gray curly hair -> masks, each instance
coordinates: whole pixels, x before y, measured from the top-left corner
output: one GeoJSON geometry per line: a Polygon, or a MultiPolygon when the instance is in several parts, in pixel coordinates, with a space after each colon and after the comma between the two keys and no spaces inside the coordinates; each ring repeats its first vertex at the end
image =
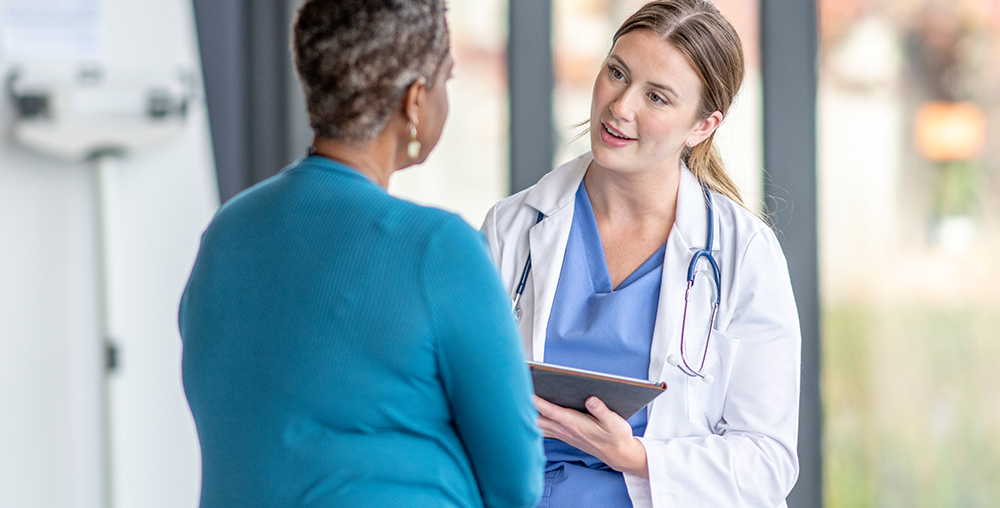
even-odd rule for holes
{"type": "Polygon", "coordinates": [[[432,87],[438,68],[451,50],[443,0],[307,0],[298,11],[292,43],[296,68],[303,88],[311,126],[317,135],[342,141],[355,142],[370,140],[380,133],[410,85],[420,77],[427,78],[428,87],[432,87]]]}

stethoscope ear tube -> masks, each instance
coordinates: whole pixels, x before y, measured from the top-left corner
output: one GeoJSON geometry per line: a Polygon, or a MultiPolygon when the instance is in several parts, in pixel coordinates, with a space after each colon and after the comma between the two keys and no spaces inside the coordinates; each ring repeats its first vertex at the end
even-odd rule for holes
{"type": "MultiPolygon", "coordinates": [[[[527,279],[531,269],[532,263],[530,250],[530,246],[528,254],[514,297],[512,299],[512,310],[516,323],[520,323],[522,312],[519,306],[520,300],[525,288],[527,279]]],[[[545,217],[543,213],[539,210],[536,220],[536,225],[542,221],[545,217]]]]}

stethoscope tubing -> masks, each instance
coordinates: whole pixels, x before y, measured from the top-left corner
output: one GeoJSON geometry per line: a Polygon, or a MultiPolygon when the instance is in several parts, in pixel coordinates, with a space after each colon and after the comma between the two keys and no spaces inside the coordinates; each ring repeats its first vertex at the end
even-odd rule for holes
{"type": "Polygon", "coordinates": [[[679,348],[680,352],[680,362],[668,357],[668,362],[676,366],[688,376],[700,378],[707,383],[712,383],[714,379],[711,375],[703,373],[718,309],[721,302],[721,274],[717,263],[711,252],[714,241],[714,206],[708,186],[704,185],[702,187],[706,202],[707,214],[707,223],[706,244],[705,248],[696,252],[690,261],[687,273],[687,282],[679,348]],[[690,298],[690,292],[694,285],[697,265],[701,258],[706,259],[710,266],[716,289],[716,297],[712,307],[712,312],[701,361],[698,369],[694,369],[688,362],[686,351],[686,343],[685,339],[687,310],[690,298]]]}
{"type": "Polygon", "coordinates": [[[522,271],[522,275],[512,302],[512,309],[516,322],[520,323],[522,313],[519,306],[520,300],[524,290],[525,284],[526,286],[527,277],[531,270],[531,255],[529,254],[524,267],[522,271]]]}
{"type": "MultiPolygon", "coordinates": [[[[522,312],[519,305],[521,297],[525,289],[527,278],[531,271],[532,263],[530,249],[523,269],[521,277],[512,300],[512,313],[514,314],[515,320],[518,324],[520,323],[522,312]]],[[[539,210],[536,220],[536,225],[544,219],[545,215],[539,210]]]]}
{"type": "MultiPolygon", "coordinates": [[[[714,328],[717,312],[721,302],[721,275],[720,270],[712,252],[714,241],[714,207],[709,188],[703,184],[702,188],[706,203],[707,213],[707,223],[706,244],[705,248],[695,252],[689,264],[687,272],[687,288],[686,288],[680,340],[680,357],[679,362],[672,354],[668,358],[668,363],[677,367],[686,375],[703,379],[707,383],[712,383],[714,377],[704,373],[712,332],[714,328]],[[701,361],[698,369],[694,369],[688,362],[686,351],[685,336],[687,311],[690,298],[690,292],[694,285],[698,261],[704,257],[711,269],[716,289],[716,293],[712,308],[712,313],[701,361]]],[[[520,323],[522,313],[519,305],[532,265],[530,249],[518,284],[512,299],[512,312],[517,323],[520,323]]],[[[544,218],[544,213],[538,212],[536,224],[540,223],[544,218]]]]}

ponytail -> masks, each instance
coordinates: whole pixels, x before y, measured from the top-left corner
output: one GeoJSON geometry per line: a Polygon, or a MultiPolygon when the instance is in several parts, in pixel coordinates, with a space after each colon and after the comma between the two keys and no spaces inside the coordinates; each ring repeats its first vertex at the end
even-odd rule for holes
{"type": "Polygon", "coordinates": [[[712,191],[719,193],[729,198],[741,206],[747,208],[737,186],[726,171],[721,157],[713,143],[715,133],[712,133],[707,139],[692,148],[686,148],[682,154],[682,158],[689,169],[699,182],[706,186],[712,191]]]}

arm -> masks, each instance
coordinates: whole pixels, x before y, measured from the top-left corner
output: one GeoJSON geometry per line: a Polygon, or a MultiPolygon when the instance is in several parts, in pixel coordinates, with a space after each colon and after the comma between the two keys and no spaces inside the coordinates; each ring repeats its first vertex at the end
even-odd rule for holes
{"type": "Polygon", "coordinates": [[[430,242],[423,265],[424,285],[438,343],[442,381],[451,405],[456,428],[465,446],[478,482],[485,506],[514,506],[535,507],[541,494],[543,466],[545,462],[536,412],[532,404],[530,378],[507,302],[480,236],[457,217],[453,217],[438,230],[430,242]]]}
{"type": "MultiPolygon", "coordinates": [[[[800,334],[796,309],[784,257],[773,234],[763,229],[751,239],[736,269],[732,289],[724,296],[737,305],[725,333],[738,339],[739,344],[725,396],[722,417],[710,435],[659,440],[642,438],[647,454],[650,479],[649,486],[653,506],[747,506],[773,508],[782,504],[798,476],[797,441],[800,353],[800,334]]],[[[631,486],[638,479],[625,475],[631,486]]]]}

